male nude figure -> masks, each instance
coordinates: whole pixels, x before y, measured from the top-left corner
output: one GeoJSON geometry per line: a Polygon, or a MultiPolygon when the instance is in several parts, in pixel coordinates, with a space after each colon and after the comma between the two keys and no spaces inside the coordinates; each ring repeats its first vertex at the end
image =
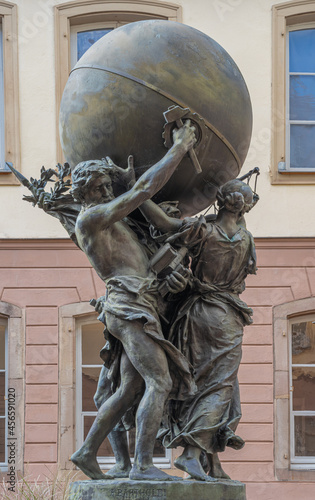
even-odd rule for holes
{"type": "MultiPolygon", "coordinates": [[[[136,447],[134,464],[129,477],[136,480],[168,480],[172,478],[153,466],[152,458],[155,439],[162,417],[165,402],[172,388],[168,359],[172,358],[189,378],[188,364],[182,354],[163,338],[154,309],[154,276],[149,265],[149,259],[137,236],[123,220],[127,215],[153,196],[164,186],[185,154],[195,143],[194,129],[187,122],[181,129],[175,130],[173,136],[174,144],[163,159],[143,174],[130,190],[114,199],[111,179],[104,168],[104,162],[83,162],[74,169],[72,193],[76,200],[82,202],[82,209],[77,219],[75,233],[79,246],[86,254],[94,268],[106,284],[108,293],[105,312],[107,329],[114,338],[120,340],[123,346],[121,361],[121,384],[115,393],[103,403],[83,445],[72,457],[72,461],[86,474],[93,479],[107,479],[99,468],[96,458],[97,451],[102,442],[130,407],[141,398],[136,415],[136,447]],[[143,304],[151,301],[146,311],[144,305],[129,310],[141,296],[143,304]]],[[[132,176],[132,167],[130,161],[126,174],[132,176]]]]}

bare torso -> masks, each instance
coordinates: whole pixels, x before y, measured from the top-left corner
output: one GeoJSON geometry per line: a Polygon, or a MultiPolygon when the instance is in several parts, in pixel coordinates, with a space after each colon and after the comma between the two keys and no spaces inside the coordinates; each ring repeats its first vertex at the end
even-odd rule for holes
{"type": "Polygon", "coordinates": [[[79,215],[76,226],[76,235],[80,246],[87,256],[90,262],[103,281],[114,276],[131,275],[146,277],[149,271],[149,259],[144,249],[138,240],[137,236],[129,227],[125,222],[121,221],[116,222],[103,229],[93,223],[86,212],[84,218],[79,215]]]}

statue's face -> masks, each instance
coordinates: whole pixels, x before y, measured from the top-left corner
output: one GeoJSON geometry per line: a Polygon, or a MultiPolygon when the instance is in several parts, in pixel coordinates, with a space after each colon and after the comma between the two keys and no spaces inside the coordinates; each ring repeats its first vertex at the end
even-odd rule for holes
{"type": "Polygon", "coordinates": [[[103,176],[97,178],[89,184],[89,186],[85,194],[85,201],[87,205],[92,205],[90,204],[96,205],[106,203],[114,199],[114,195],[112,187],[112,181],[108,175],[104,174],[103,176]]]}
{"type": "Polygon", "coordinates": [[[253,203],[253,193],[251,189],[248,185],[245,185],[242,189],[241,191],[244,197],[245,203],[249,205],[253,203]]]}

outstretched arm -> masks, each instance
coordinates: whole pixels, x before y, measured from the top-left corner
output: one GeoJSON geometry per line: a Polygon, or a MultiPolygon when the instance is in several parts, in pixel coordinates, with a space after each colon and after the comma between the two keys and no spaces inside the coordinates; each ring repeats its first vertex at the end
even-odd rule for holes
{"type": "Polygon", "coordinates": [[[104,228],[122,219],[152,197],[165,185],[188,150],[193,147],[196,140],[193,128],[187,120],[185,125],[179,129],[176,129],[173,134],[174,144],[162,159],[143,174],[130,190],[106,204],[98,205],[87,210],[80,220],[84,223],[84,218],[88,217],[91,222],[91,216],[95,223],[99,224],[104,228]]]}
{"type": "Polygon", "coordinates": [[[164,233],[177,231],[182,225],[183,221],[169,216],[155,203],[151,200],[147,200],[139,207],[140,211],[144,215],[145,219],[157,229],[164,233]]]}

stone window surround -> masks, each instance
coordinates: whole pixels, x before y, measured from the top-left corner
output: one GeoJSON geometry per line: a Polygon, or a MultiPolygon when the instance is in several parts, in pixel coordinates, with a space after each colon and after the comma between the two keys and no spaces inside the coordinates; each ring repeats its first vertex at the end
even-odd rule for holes
{"type": "MultiPolygon", "coordinates": [[[[15,305],[0,301],[0,316],[8,320],[8,387],[15,389],[16,400],[15,401],[15,435],[18,439],[17,440],[15,459],[15,471],[19,476],[23,475],[24,467],[24,432],[25,410],[25,322],[24,311],[15,305]]],[[[7,478],[7,472],[0,472],[0,481],[7,478]]]]}
{"type": "MultiPolygon", "coordinates": [[[[19,114],[19,98],[18,75],[18,56],[17,5],[0,0],[0,17],[2,22],[3,36],[4,75],[4,90],[5,108],[4,112],[5,132],[5,160],[13,163],[16,169],[20,170],[20,147],[19,114]]],[[[0,185],[19,185],[19,182],[12,173],[0,171],[0,185]]]]}
{"type": "Polygon", "coordinates": [[[74,467],[70,459],[71,454],[75,452],[76,446],[75,419],[76,417],[75,393],[76,367],[76,320],[79,318],[90,317],[92,321],[97,317],[88,301],[79,303],[64,305],[59,308],[59,415],[58,454],[58,465],[61,470],[72,470],[74,467]]]}
{"type": "Polygon", "coordinates": [[[65,86],[71,69],[70,58],[70,29],[72,25],[83,25],[101,21],[106,22],[111,20],[134,21],[148,19],[163,19],[180,22],[182,21],[182,7],[176,4],[153,0],[84,0],[80,1],[62,4],[55,6],[55,34],[56,56],[56,95],[57,157],[60,162],[64,161],[59,138],[59,112],[62,95],[65,86]]]}
{"type": "Polygon", "coordinates": [[[274,307],[273,315],[274,331],[274,435],[275,457],[275,475],[278,480],[289,481],[300,481],[315,482],[315,470],[302,470],[290,469],[290,412],[289,395],[290,391],[289,382],[289,372],[290,368],[289,351],[290,328],[292,319],[311,314],[315,314],[315,297],[305,298],[274,307]]]}
{"type": "Polygon", "coordinates": [[[273,18],[272,33],[272,50],[273,54],[272,69],[272,132],[271,155],[271,163],[270,176],[272,184],[315,184],[315,172],[296,172],[284,171],[280,173],[278,170],[278,162],[285,162],[285,138],[286,124],[285,122],[286,112],[286,31],[288,26],[298,24],[315,22],[315,0],[298,0],[274,5],[272,9],[273,18]]]}

